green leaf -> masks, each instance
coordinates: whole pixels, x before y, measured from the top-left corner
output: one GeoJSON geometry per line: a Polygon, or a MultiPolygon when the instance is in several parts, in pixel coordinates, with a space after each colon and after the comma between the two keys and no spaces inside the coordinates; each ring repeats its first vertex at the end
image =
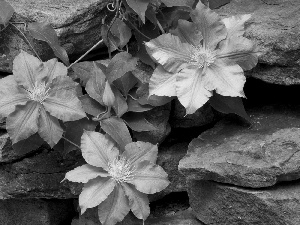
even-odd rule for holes
{"type": "Polygon", "coordinates": [[[114,36],[118,37],[119,41],[118,42],[118,47],[123,48],[129,41],[132,35],[131,30],[121,19],[117,18],[116,19],[114,23],[111,28],[111,32],[114,36]]]}
{"type": "Polygon", "coordinates": [[[40,114],[38,122],[39,122],[39,127],[38,132],[41,137],[49,144],[52,149],[54,145],[56,145],[61,138],[63,134],[63,130],[60,125],[58,120],[47,112],[45,110],[42,106],[40,109],[40,114]]]}
{"type": "Polygon", "coordinates": [[[41,105],[38,103],[33,101],[29,101],[24,105],[18,105],[16,106],[16,110],[8,116],[6,123],[6,127],[13,144],[14,144],[29,137],[37,132],[39,127],[38,123],[38,119],[40,112],[39,112],[41,105]]]}
{"type": "Polygon", "coordinates": [[[117,117],[110,117],[110,118],[102,120],[100,123],[102,129],[114,139],[112,140],[115,140],[121,149],[124,150],[127,144],[132,142],[132,139],[128,129],[126,125],[123,120],[117,117]]]}
{"type": "Polygon", "coordinates": [[[69,59],[66,50],[62,47],[60,46],[59,41],[57,35],[55,31],[50,24],[49,24],[45,22],[42,23],[38,22],[34,22],[28,24],[27,28],[31,35],[36,39],[47,42],[49,44],[53,51],[55,55],[59,58],[68,66],[69,64],[69,59]]]}
{"type": "Polygon", "coordinates": [[[153,131],[158,129],[144,118],[146,117],[141,113],[128,112],[122,116],[122,118],[131,129],[138,132],[147,131],[153,131]]]}
{"type": "Polygon", "coordinates": [[[117,116],[117,117],[121,117],[123,114],[127,112],[128,108],[128,107],[127,103],[125,99],[118,89],[113,86],[112,85],[112,89],[115,96],[115,101],[113,106],[112,106],[117,116]]]}
{"type": "Polygon", "coordinates": [[[81,215],[85,212],[87,208],[92,208],[97,206],[107,198],[113,190],[116,184],[116,183],[113,179],[107,178],[98,177],[96,178],[91,180],[87,183],[84,186],[80,195],[79,196],[79,205],[81,209],[81,215]]]}
{"type": "Polygon", "coordinates": [[[244,108],[242,99],[239,97],[235,97],[223,96],[218,94],[214,92],[213,96],[210,98],[209,102],[212,107],[218,111],[224,113],[228,114],[229,113],[233,113],[243,118],[251,124],[251,119],[246,112],[244,108]]]}
{"type": "Polygon", "coordinates": [[[122,93],[125,96],[127,96],[129,91],[130,90],[136,85],[138,81],[136,77],[130,72],[126,72],[121,78],[115,80],[113,83],[122,93]]]}
{"type": "Polygon", "coordinates": [[[92,76],[92,75],[94,68],[94,63],[89,61],[84,61],[86,62],[82,62],[76,63],[76,64],[72,66],[73,73],[70,74],[70,76],[73,80],[78,79],[80,79],[80,84],[85,87],[88,81],[92,76]]]}
{"type": "Polygon", "coordinates": [[[7,26],[9,21],[14,13],[15,12],[13,7],[6,1],[4,0],[0,0],[0,24],[5,25],[3,26],[7,26]]]}
{"type": "Polygon", "coordinates": [[[122,52],[117,54],[112,58],[112,59],[109,64],[106,71],[106,76],[109,82],[111,83],[115,80],[122,77],[125,73],[129,72],[135,69],[137,64],[137,58],[133,57],[132,56],[132,55],[126,52],[122,52]]]}
{"type": "Polygon", "coordinates": [[[138,14],[141,19],[144,24],[145,22],[145,13],[147,9],[148,5],[150,2],[150,0],[126,0],[127,4],[138,14]]]}
{"type": "Polygon", "coordinates": [[[103,106],[95,100],[90,97],[90,96],[86,94],[84,95],[79,97],[80,100],[83,108],[86,113],[91,115],[95,117],[96,117],[100,114],[104,113],[106,111],[106,107],[104,106],[103,106]]]}
{"type": "Polygon", "coordinates": [[[118,222],[121,222],[128,213],[129,213],[130,209],[129,205],[128,200],[121,186],[119,185],[120,184],[116,185],[114,189],[105,201],[102,202],[98,207],[98,216],[101,223],[107,225],[114,225],[118,222]]]}
{"type": "Polygon", "coordinates": [[[122,183],[125,193],[127,196],[129,200],[129,205],[131,210],[138,219],[141,219],[145,221],[148,217],[150,213],[149,201],[147,195],[136,190],[133,185],[124,183],[122,183]]]}
{"type": "Polygon", "coordinates": [[[185,6],[192,7],[195,1],[196,0],[161,0],[167,7],[180,6],[185,6]]]}
{"type": "Polygon", "coordinates": [[[139,101],[132,98],[133,97],[128,96],[127,100],[128,108],[128,112],[143,112],[148,111],[154,108],[153,106],[145,104],[146,105],[142,105],[138,102],[139,101]]]}
{"type": "Polygon", "coordinates": [[[215,9],[227,4],[230,3],[231,0],[204,0],[205,3],[205,1],[208,2],[210,10],[211,9],[215,9]]]}
{"type": "Polygon", "coordinates": [[[44,142],[44,140],[40,137],[38,133],[36,133],[31,136],[12,145],[13,148],[15,152],[19,155],[24,155],[30,152],[39,148],[44,142]]]}
{"type": "MultiPolygon", "coordinates": [[[[97,125],[98,125],[98,122],[90,120],[86,118],[82,118],[82,119],[75,121],[67,122],[65,123],[66,127],[65,135],[63,136],[69,140],[78,145],[80,145],[81,141],[81,137],[84,131],[85,130],[89,131],[93,131],[95,130],[97,125]]],[[[65,155],[72,151],[77,149],[78,148],[65,140],[64,143],[64,155],[65,155]]]]}

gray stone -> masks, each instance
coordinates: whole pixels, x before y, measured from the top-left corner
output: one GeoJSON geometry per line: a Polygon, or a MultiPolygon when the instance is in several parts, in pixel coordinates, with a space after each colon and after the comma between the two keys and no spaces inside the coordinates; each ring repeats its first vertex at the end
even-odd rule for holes
{"type": "Polygon", "coordinates": [[[4,200],[0,201],[0,224],[3,225],[55,225],[68,224],[68,217],[72,216],[73,210],[73,201],[67,200],[49,200],[29,199],[17,200],[4,200]]]}
{"type": "Polygon", "coordinates": [[[300,225],[300,181],[275,185],[274,187],[261,189],[250,189],[221,184],[210,181],[200,181],[192,180],[188,182],[188,192],[191,206],[197,218],[205,224],[214,225],[300,225]]]}
{"type": "MultiPolygon", "coordinates": [[[[100,31],[101,29],[102,20],[108,13],[106,6],[109,0],[88,0],[84,1],[76,0],[67,0],[63,1],[55,0],[49,0],[45,1],[41,0],[29,0],[25,1],[21,0],[7,0],[14,8],[16,12],[15,16],[11,20],[15,22],[49,22],[57,32],[61,45],[66,49],[68,54],[74,56],[83,54],[85,52],[97,42],[101,39],[100,31]]],[[[28,52],[34,54],[24,38],[13,26],[9,25],[5,30],[6,31],[0,33],[0,51],[1,55],[0,60],[0,71],[8,72],[12,72],[12,62],[14,58],[19,52],[20,49],[28,52]]],[[[36,50],[43,60],[44,60],[54,57],[54,55],[47,43],[35,40],[24,29],[24,24],[16,25],[26,36],[33,45],[36,50]]]]}
{"type": "Polygon", "coordinates": [[[300,20],[299,9],[300,11],[300,5],[298,0],[282,0],[278,1],[254,0],[250,1],[246,0],[232,0],[230,3],[220,8],[217,12],[223,17],[228,17],[233,15],[246,14],[252,14],[251,20],[245,24],[247,28],[245,35],[257,43],[262,54],[259,58],[261,65],[247,75],[272,83],[289,85],[300,83],[300,58],[299,54],[300,46],[300,29],[298,25],[300,20]]]}
{"type": "Polygon", "coordinates": [[[249,111],[249,114],[253,121],[253,126],[250,128],[229,120],[223,120],[216,124],[215,127],[205,132],[195,139],[190,143],[188,153],[179,163],[179,170],[188,178],[200,180],[213,180],[218,182],[234,184],[239,186],[255,188],[273,186],[276,182],[296,180],[300,178],[300,118],[299,112],[300,106],[286,107],[288,106],[267,106],[249,111]]]}

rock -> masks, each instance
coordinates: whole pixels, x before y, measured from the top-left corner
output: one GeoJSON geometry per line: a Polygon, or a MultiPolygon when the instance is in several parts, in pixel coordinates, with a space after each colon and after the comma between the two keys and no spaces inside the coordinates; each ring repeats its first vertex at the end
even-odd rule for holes
{"type": "Polygon", "coordinates": [[[191,179],[202,180],[211,180],[224,183],[228,183],[240,186],[255,188],[273,186],[276,182],[296,180],[300,178],[300,116],[299,114],[300,106],[279,106],[267,106],[249,111],[250,116],[253,121],[253,126],[249,128],[229,120],[224,120],[216,124],[216,126],[200,135],[199,138],[195,139],[190,143],[187,155],[179,162],[179,170],[186,176],[191,179]]]}
{"type": "Polygon", "coordinates": [[[300,57],[298,53],[300,49],[300,29],[298,25],[300,20],[299,9],[300,11],[300,5],[298,0],[290,0],[270,1],[254,0],[250,1],[246,0],[232,0],[230,3],[220,8],[217,12],[223,17],[228,17],[233,15],[246,14],[252,14],[251,18],[246,24],[246,31],[245,35],[252,40],[256,41],[262,54],[259,59],[260,65],[254,70],[247,74],[248,75],[271,83],[288,85],[300,83],[300,57]]]}
{"type": "Polygon", "coordinates": [[[171,130],[168,120],[169,119],[171,104],[170,106],[170,103],[165,105],[153,108],[152,110],[145,112],[144,111],[145,119],[148,121],[157,128],[156,130],[139,132],[133,131],[133,136],[136,140],[140,141],[149,142],[153,144],[155,144],[162,143],[164,139],[168,136],[171,130]]]}
{"type": "Polygon", "coordinates": [[[0,224],[3,225],[53,225],[70,224],[69,218],[73,213],[73,201],[67,200],[51,200],[29,199],[24,200],[4,200],[0,201],[0,224]]]}
{"type": "MultiPolygon", "coordinates": [[[[59,40],[62,46],[66,49],[68,54],[77,57],[85,52],[97,42],[101,39],[100,32],[102,21],[102,19],[109,14],[106,5],[111,1],[107,0],[93,0],[81,1],[77,0],[55,1],[41,1],[30,0],[26,1],[20,0],[7,0],[14,8],[16,12],[15,16],[11,20],[15,22],[48,22],[54,27],[59,37],[59,40]]],[[[5,32],[0,32],[0,51],[1,55],[0,60],[0,71],[5,72],[12,72],[12,62],[15,56],[18,54],[20,49],[28,52],[34,54],[32,50],[22,35],[10,24],[5,30],[5,32]]],[[[54,55],[47,43],[35,40],[24,29],[24,24],[16,25],[26,36],[33,45],[37,52],[41,57],[44,60],[54,57],[54,55]]]]}
{"type": "Polygon", "coordinates": [[[186,115],[186,111],[185,109],[178,100],[177,98],[174,102],[174,106],[170,116],[170,123],[171,127],[178,128],[185,128],[203,126],[208,124],[214,121],[214,114],[212,110],[212,108],[208,103],[206,104],[195,112],[196,113],[186,115]]]}
{"type": "Polygon", "coordinates": [[[205,224],[214,225],[296,225],[300,225],[300,185],[299,181],[290,183],[278,184],[273,187],[256,190],[227,185],[209,181],[200,181],[192,180],[188,182],[188,192],[191,206],[197,218],[205,224]]]}

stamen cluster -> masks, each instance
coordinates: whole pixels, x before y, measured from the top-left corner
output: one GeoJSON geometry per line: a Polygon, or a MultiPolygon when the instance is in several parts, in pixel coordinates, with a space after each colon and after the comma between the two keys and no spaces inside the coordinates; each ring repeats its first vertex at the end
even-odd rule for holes
{"type": "Polygon", "coordinates": [[[47,88],[45,82],[40,82],[36,81],[34,86],[32,90],[25,89],[28,93],[28,98],[34,101],[41,103],[43,103],[43,102],[49,95],[50,88],[47,88]]]}
{"type": "Polygon", "coordinates": [[[200,68],[207,67],[211,65],[215,60],[216,59],[216,55],[215,51],[211,51],[210,49],[207,49],[201,46],[197,46],[196,48],[195,46],[191,55],[192,61],[191,59],[190,64],[198,66],[200,68]]]}
{"type": "Polygon", "coordinates": [[[135,170],[136,170],[135,166],[132,166],[125,157],[115,158],[113,161],[108,163],[108,172],[115,181],[119,183],[129,181],[133,179],[135,170]]]}

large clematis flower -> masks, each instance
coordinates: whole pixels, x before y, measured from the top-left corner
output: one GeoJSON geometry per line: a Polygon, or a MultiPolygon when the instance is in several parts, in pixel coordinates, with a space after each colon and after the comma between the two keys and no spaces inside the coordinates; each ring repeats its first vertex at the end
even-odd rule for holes
{"type": "Polygon", "coordinates": [[[13,74],[1,79],[0,82],[0,117],[7,117],[6,122],[6,127],[13,144],[21,140],[25,139],[38,132],[41,137],[52,147],[59,141],[62,136],[63,132],[58,120],[67,121],[71,121],[80,119],[86,116],[79,100],[76,95],[75,89],[77,84],[72,79],[67,76],[67,68],[55,58],[43,63],[37,58],[21,50],[21,53],[14,59],[13,66],[13,74]]]}
{"type": "Polygon", "coordinates": [[[135,216],[140,219],[146,220],[150,212],[147,194],[152,194],[161,191],[169,185],[166,172],[160,166],[156,165],[157,153],[158,151],[157,146],[150,143],[140,142],[133,142],[126,145],[124,153],[120,154],[118,149],[111,140],[102,134],[95,132],[85,131],[82,137],[81,142],[82,155],[88,164],[76,168],[66,174],[65,179],[74,182],[80,182],[85,184],[79,198],[79,204],[82,215],[88,208],[92,208],[98,205],[98,214],[101,223],[105,225],[112,225],[123,220],[131,209],[135,216]]]}
{"type": "Polygon", "coordinates": [[[146,48],[151,57],[160,64],[154,72],[150,80],[149,91],[150,95],[169,96],[177,96],[182,105],[186,108],[186,113],[191,114],[206,103],[212,95],[214,90],[219,94],[225,96],[238,97],[245,97],[243,91],[243,87],[246,80],[243,71],[253,68],[257,63],[258,56],[255,45],[249,40],[242,36],[244,32],[244,22],[251,17],[248,15],[221,20],[218,15],[199,2],[195,10],[191,11],[191,18],[193,22],[189,22],[184,20],[179,20],[177,29],[168,34],[164,34],[146,43],[146,48]]]}

